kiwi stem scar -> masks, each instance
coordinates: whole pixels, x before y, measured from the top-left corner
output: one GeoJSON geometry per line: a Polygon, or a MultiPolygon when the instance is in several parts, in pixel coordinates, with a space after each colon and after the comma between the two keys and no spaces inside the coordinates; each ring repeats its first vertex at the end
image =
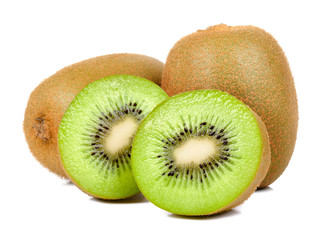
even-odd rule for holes
{"type": "Polygon", "coordinates": [[[44,119],[42,115],[41,117],[37,117],[35,120],[36,124],[35,122],[32,127],[36,132],[36,138],[39,138],[45,142],[47,142],[48,141],[50,136],[49,135],[48,131],[46,131],[47,127],[44,119]]]}

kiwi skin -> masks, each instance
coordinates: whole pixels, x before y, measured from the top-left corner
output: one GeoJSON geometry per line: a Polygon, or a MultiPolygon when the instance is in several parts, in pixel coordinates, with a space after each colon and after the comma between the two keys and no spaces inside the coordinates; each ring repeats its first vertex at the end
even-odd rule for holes
{"type": "Polygon", "coordinates": [[[24,117],[23,126],[26,141],[32,154],[41,164],[52,172],[63,178],[68,178],[61,165],[57,139],[59,126],[61,120],[67,108],[79,91],[88,84],[94,81],[111,75],[126,74],[137,76],[148,79],[157,84],[160,85],[162,71],[164,64],[156,59],[145,55],[122,53],[100,56],[76,63],[62,69],[43,81],[34,89],[29,98],[24,117]]]}
{"type": "Polygon", "coordinates": [[[298,108],[296,92],[293,79],[288,62],[281,47],[273,37],[262,29],[252,26],[242,26],[232,27],[221,24],[210,27],[205,30],[200,30],[179,40],[171,50],[166,61],[163,73],[161,87],[171,96],[183,92],[200,89],[216,89],[230,93],[245,103],[257,113],[265,124],[269,135],[272,159],[270,167],[266,177],[259,187],[264,188],[272,183],[283,173],[287,166],[294,150],[297,135],[298,121],[298,108]]]}

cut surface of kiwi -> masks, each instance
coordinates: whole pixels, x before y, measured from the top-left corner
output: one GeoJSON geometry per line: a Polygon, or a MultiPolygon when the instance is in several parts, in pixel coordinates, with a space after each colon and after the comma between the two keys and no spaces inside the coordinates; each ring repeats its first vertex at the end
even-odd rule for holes
{"type": "Polygon", "coordinates": [[[142,78],[129,75],[117,75],[98,80],[89,84],[77,95],[68,108],[62,119],[59,129],[58,137],[59,149],[63,166],[70,179],[83,191],[97,198],[108,199],[119,199],[129,197],[139,192],[132,173],[130,164],[132,140],[140,123],[151,110],[161,102],[168,98],[167,94],[157,85],[148,80],[142,78]]]}
{"type": "Polygon", "coordinates": [[[183,215],[208,215],[228,210],[241,203],[251,195],[259,185],[265,176],[270,163],[270,151],[267,131],[262,121],[248,106],[229,94],[215,90],[197,90],[176,95],[157,106],[141,124],[133,141],[132,154],[132,169],[139,188],[146,198],[159,207],[173,213],[183,215]]]}

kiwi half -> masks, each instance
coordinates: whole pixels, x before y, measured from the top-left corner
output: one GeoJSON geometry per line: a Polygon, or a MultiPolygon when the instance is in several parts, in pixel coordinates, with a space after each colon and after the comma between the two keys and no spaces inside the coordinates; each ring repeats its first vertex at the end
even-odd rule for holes
{"type": "Polygon", "coordinates": [[[46,79],[34,89],[29,98],[25,113],[23,125],[26,140],[30,150],[34,156],[41,164],[52,172],[61,177],[66,178],[64,171],[61,167],[60,158],[58,151],[57,135],[60,122],[68,106],[79,91],[88,84],[102,78],[113,75],[126,74],[142,77],[150,80],[160,85],[163,63],[156,59],[145,55],[121,53],[100,56],[75,63],[60,70],[53,75],[46,79]]]}
{"type": "Polygon", "coordinates": [[[133,142],[132,153],[132,169],[139,188],[146,198],[159,207],[173,213],[183,215],[205,215],[223,212],[241,203],[251,195],[259,185],[267,173],[270,162],[270,151],[267,131],[262,121],[248,106],[229,94],[215,90],[198,90],[184,93],[175,96],[157,106],[140,125],[133,142]]]}
{"type": "Polygon", "coordinates": [[[168,98],[167,94],[157,85],[148,80],[138,77],[127,75],[117,75],[98,80],[89,84],[77,95],[68,108],[62,119],[59,129],[58,136],[58,141],[62,164],[65,171],[73,183],[86,193],[97,198],[106,199],[119,199],[129,197],[138,193],[139,190],[133,177],[130,163],[132,139],[140,123],[151,110],[158,104],[168,98]]]}

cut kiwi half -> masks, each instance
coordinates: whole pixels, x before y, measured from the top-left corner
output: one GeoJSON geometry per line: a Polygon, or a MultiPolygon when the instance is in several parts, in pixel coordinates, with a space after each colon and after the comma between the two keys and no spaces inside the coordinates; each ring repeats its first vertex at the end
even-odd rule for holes
{"type": "Polygon", "coordinates": [[[88,194],[97,198],[106,199],[120,199],[129,197],[138,193],[139,191],[133,176],[130,165],[132,140],[140,123],[155,106],[168,98],[167,94],[156,84],[148,80],[142,78],[129,75],[116,75],[101,79],[89,84],[78,93],[65,113],[60,124],[58,135],[58,142],[62,165],[67,175],[75,185],[88,194]]]}
{"type": "Polygon", "coordinates": [[[270,151],[267,131],[261,119],[244,103],[227,93],[215,90],[198,90],[178,94],[158,105],[145,119],[141,124],[133,141],[132,154],[132,169],[139,188],[145,197],[157,206],[172,213],[183,215],[207,215],[222,212],[230,209],[246,200],[256,189],[266,175],[270,162],[270,151]]]}

